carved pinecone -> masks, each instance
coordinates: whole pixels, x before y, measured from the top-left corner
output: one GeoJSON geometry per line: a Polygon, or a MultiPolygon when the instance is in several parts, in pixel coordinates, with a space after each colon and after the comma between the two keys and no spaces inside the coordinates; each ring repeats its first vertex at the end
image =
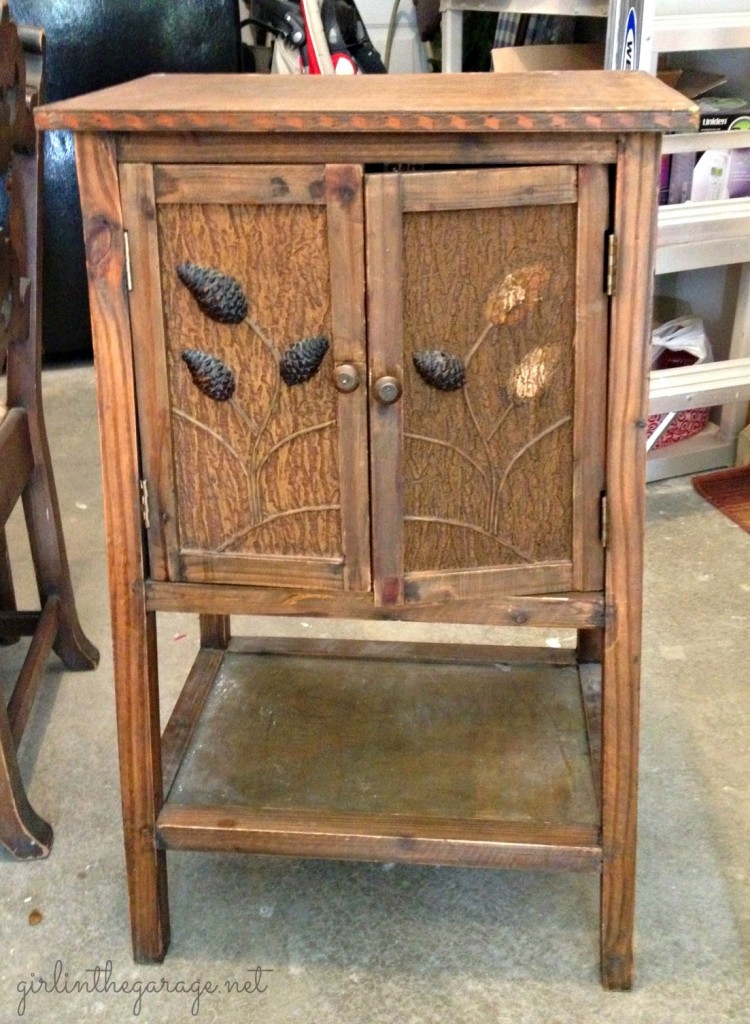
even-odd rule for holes
{"type": "Polygon", "coordinates": [[[447,391],[457,390],[463,387],[466,381],[466,371],[463,361],[460,357],[441,351],[428,351],[418,352],[413,355],[413,363],[418,373],[426,383],[437,389],[447,391]]]}
{"type": "Polygon", "coordinates": [[[179,278],[192,294],[204,314],[217,322],[229,324],[237,324],[243,321],[248,311],[248,301],[239,282],[231,276],[215,269],[201,266],[187,261],[177,265],[176,271],[179,278]]]}
{"type": "Polygon", "coordinates": [[[234,373],[220,359],[202,351],[191,349],[186,349],[181,354],[183,360],[187,366],[194,384],[205,395],[215,401],[222,402],[227,401],[232,398],[236,385],[234,373]]]}
{"type": "Polygon", "coordinates": [[[282,380],[289,386],[306,382],[312,378],[319,368],[329,346],[329,339],[323,336],[312,336],[298,341],[291,345],[283,354],[280,361],[279,369],[282,380]]]}

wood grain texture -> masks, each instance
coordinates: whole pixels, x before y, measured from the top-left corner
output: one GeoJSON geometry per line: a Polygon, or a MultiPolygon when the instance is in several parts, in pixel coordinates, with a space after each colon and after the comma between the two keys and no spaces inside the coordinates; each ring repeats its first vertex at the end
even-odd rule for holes
{"type": "Polygon", "coordinates": [[[152,166],[140,163],[122,165],[119,169],[120,189],[123,217],[127,232],[131,272],[129,306],[135,371],[138,383],[138,426],[143,477],[148,483],[149,524],[147,528],[149,551],[149,575],[156,580],[180,579],[180,570],[176,490],[169,403],[163,298],[160,277],[155,268],[159,266],[156,205],[152,166]]]}
{"type": "Polygon", "coordinates": [[[251,812],[241,807],[192,807],[166,806],[160,817],[158,838],[166,849],[205,850],[375,861],[534,870],[596,870],[601,862],[601,852],[593,828],[529,826],[517,823],[456,821],[442,824],[434,819],[406,818],[402,824],[384,816],[265,812],[251,812]]]}
{"type": "MultiPolygon", "coordinates": [[[[461,667],[441,661],[237,653],[231,649],[224,657],[169,795],[172,804],[245,806],[249,809],[344,814],[385,814],[399,818],[428,816],[436,821],[471,820],[599,828],[576,667],[517,663],[472,662],[468,649],[461,667]]],[[[345,653],[347,640],[338,644],[345,653]]]]}
{"type": "Polygon", "coordinates": [[[198,165],[192,166],[159,166],[155,168],[155,189],[157,201],[161,204],[172,203],[203,203],[209,196],[212,203],[241,204],[287,203],[295,205],[323,205],[326,200],[324,175],[326,169],[321,165],[254,167],[245,165],[223,166],[220,175],[209,166],[198,165]]]}
{"type": "Polygon", "coordinates": [[[492,598],[498,594],[526,595],[564,593],[573,590],[573,568],[570,561],[544,562],[533,565],[510,565],[493,568],[479,568],[474,570],[420,571],[408,573],[405,577],[404,597],[407,603],[418,603],[431,604],[470,599],[492,598]]]}
{"type": "Polygon", "coordinates": [[[244,579],[253,583],[252,555],[342,561],[343,550],[336,422],[338,397],[331,380],[331,354],[326,355],[318,373],[307,383],[290,388],[281,382],[278,365],[282,354],[295,341],[314,335],[333,337],[326,207],[263,201],[263,188],[252,203],[214,203],[211,182],[221,182],[217,169],[205,181],[204,202],[171,202],[157,208],[168,378],[180,550],[213,552],[218,574],[222,557],[243,556],[249,569],[244,579]],[[241,324],[225,325],[204,316],[175,271],[185,260],[229,274],[240,283],[249,301],[248,318],[241,324]],[[195,386],[181,355],[188,347],[218,358],[234,375],[237,390],[228,402],[214,402],[195,386]]]}
{"type": "Polygon", "coordinates": [[[153,610],[192,612],[204,612],[209,608],[216,614],[251,615],[255,614],[286,615],[377,620],[399,620],[415,622],[443,622],[578,628],[585,629],[602,626],[610,613],[601,592],[546,596],[483,596],[475,599],[447,600],[430,604],[376,605],[371,594],[310,592],[290,589],[219,585],[181,584],[147,582],[148,607],[153,610]]]}
{"type": "Polygon", "coordinates": [[[33,859],[46,857],[49,853],[53,842],[52,827],[38,815],[32,807],[26,795],[17,760],[15,746],[4,707],[0,707],[0,834],[4,848],[18,859],[33,859]]]}
{"type": "Polygon", "coordinates": [[[307,133],[317,128],[329,132],[415,133],[484,131],[541,132],[663,131],[694,128],[697,120],[697,106],[644,72],[581,72],[490,75],[486,74],[445,75],[419,74],[337,78],[333,76],[166,75],[150,76],[37,109],[36,124],[42,129],[64,128],[76,130],[307,133]]]}
{"type": "Polygon", "coordinates": [[[22,739],[47,660],[58,632],[60,620],[61,603],[58,595],[51,595],[44,603],[20,672],[7,705],[7,716],[14,743],[18,747],[22,739]]]}
{"type": "Polygon", "coordinates": [[[344,563],[342,558],[309,558],[248,554],[221,554],[218,558],[215,551],[201,551],[190,549],[183,549],[180,555],[181,572],[178,577],[187,582],[230,583],[246,580],[257,586],[292,587],[304,580],[306,586],[332,590],[344,590],[344,563]]]}
{"type": "Polygon", "coordinates": [[[218,650],[205,650],[201,649],[181,690],[162,736],[162,757],[164,793],[168,795],[171,789],[182,759],[187,751],[200,716],[222,662],[223,652],[218,650]]]}
{"type": "Polygon", "coordinates": [[[375,386],[380,379],[390,376],[400,383],[404,375],[402,270],[403,258],[401,223],[401,177],[395,174],[371,176],[366,183],[368,339],[369,353],[369,411],[371,498],[374,591],[376,604],[397,605],[404,600],[403,523],[403,400],[385,406],[376,400],[375,386]]]}
{"type": "Polygon", "coordinates": [[[588,590],[600,587],[603,581],[603,552],[600,527],[601,503],[605,472],[607,347],[604,341],[608,330],[609,301],[604,288],[605,238],[610,218],[609,179],[607,168],[599,166],[579,166],[578,243],[578,263],[576,271],[576,303],[574,404],[576,411],[573,439],[573,505],[577,526],[573,533],[574,589],[588,590]]]}
{"type": "Polygon", "coordinates": [[[231,652],[242,654],[279,654],[334,658],[339,657],[374,660],[433,661],[444,663],[490,663],[496,666],[521,663],[532,664],[575,665],[575,652],[570,648],[559,648],[520,646],[443,643],[426,641],[345,640],[322,638],[262,637],[239,637],[231,641],[231,652]]]}
{"type": "Polygon", "coordinates": [[[515,133],[436,133],[414,136],[363,132],[341,136],[318,133],[300,133],[291,138],[284,135],[245,135],[217,133],[206,135],[157,132],[146,134],[122,134],[114,137],[121,162],[186,163],[308,163],[310,155],[336,163],[355,161],[362,163],[402,163],[427,165],[445,162],[469,166],[480,164],[543,164],[614,163],[617,153],[617,136],[612,134],[591,135],[576,133],[545,137],[544,146],[540,148],[538,136],[515,133]]]}
{"type": "Polygon", "coordinates": [[[635,903],[635,868],[639,731],[639,705],[645,488],[645,432],[647,420],[647,377],[650,324],[659,140],[636,136],[623,138],[617,169],[617,195],[615,209],[615,229],[620,241],[619,284],[612,305],[608,421],[607,488],[610,513],[605,572],[605,589],[613,605],[614,616],[605,626],[603,676],[602,739],[602,816],[604,859],[602,882],[602,976],[605,987],[619,989],[631,987],[633,962],[632,938],[635,903]]]}
{"type": "MultiPolygon", "coordinates": [[[[601,961],[604,986],[625,989],[632,980],[646,364],[659,132],[693,124],[697,108],[646,74],[363,76],[344,82],[325,76],[163,76],[52,105],[38,114],[41,125],[114,132],[102,144],[84,133],[79,142],[99,383],[110,557],[126,840],[136,954],[158,959],[166,945],[166,887],[157,847],[503,866],[601,869],[601,961]],[[196,581],[143,580],[132,373],[115,156],[134,166],[134,214],[142,217],[151,309],[132,318],[144,340],[163,304],[163,364],[146,356],[136,367],[139,388],[152,371],[163,379],[147,397],[148,417],[167,413],[173,470],[161,473],[158,508],[165,488],[178,494],[165,576],[196,581]],[[230,639],[228,616],[244,614],[537,626],[582,630],[580,646],[532,663],[539,653],[482,649],[476,665],[441,644],[395,647],[230,639]],[[198,613],[204,646],[165,741],[172,795],[162,807],[154,621],[156,610],[198,613]],[[214,267],[237,278],[251,302],[246,322],[230,326],[205,318],[174,272],[184,259],[214,267]],[[320,374],[282,395],[275,374],[283,345],[317,332],[332,338],[320,374]],[[186,346],[208,352],[232,371],[235,391],[216,402],[197,386],[181,358],[186,346]],[[468,378],[457,391],[436,391],[414,367],[413,356],[428,350],[456,353],[468,378]],[[609,175],[622,263],[609,318],[602,291],[602,237],[609,221],[609,175]],[[364,375],[353,401],[336,391],[330,373],[340,359],[364,375]],[[604,564],[597,544],[598,494],[604,479],[613,516],[604,564]],[[365,441],[370,449],[373,592],[369,586],[365,441]],[[383,375],[404,391],[392,406],[375,400],[383,375]],[[153,188],[142,164],[162,162],[153,188]],[[386,165],[440,165],[391,174],[386,165]],[[362,170],[368,165],[362,217],[362,170]]],[[[145,432],[144,450],[159,466],[166,455],[145,432]]]]}
{"type": "Polygon", "coordinates": [[[342,543],[344,558],[344,587],[348,590],[369,590],[371,585],[370,516],[370,483],[366,453],[368,449],[367,332],[365,304],[365,256],[364,185],[362,168],[348,164],[328,165],[325,174],[327,209],[328,247],[331,266],[331,306],[334,329],[332,354],[334,370],[343,365],[352,366],[361,382],[354,392],[339,394],[337,411],[342,543]]]}
{"type": "Polygon", "coordinates": [[[84,213],[84,235],[96,364],[106,541],[108,562],[124,829],[134,955],[137,961],[162,960],[170,940],[165,855],[154,846],[155,822],[162,798],[155,618],[145,607],[144,581],[145,569],[142,545],[135,393],[125,275],[123,230],[115,155],[112,141],[88,134],[76,137],[78,178],[84,213]]]}
{"type": "Polygon", "coordinates": [[[29,434],[28,419],[25,409],[16,407],[9,410],[0,423],[0,448],[3,454],[3,472],[0,478],[0,522],[4,525],[22,493],[31,474],[34,464],[29,434]]]}
{"type": "Polygon", "coordinates": [[[410,172],[402,177],[403,208],[411,212],[489,208],[501,206],[534,205],[572,203],[577,199],[577,176],[575,167],[556,166],[531,170],[516,168],[484,168],[476,171],[458,170],[442,170],[439,175],[429,172],[410,172]]]}
{"type": "Polygon", "coordinates": [[[160,818],[158,836],[165,849],[202,850],[298,856],[452,866],[538,870],[597,870],[602,860],[594,829],[525,826],[518,823],[458,821],[447,823],[409,817],[400,824],[384,816],[254,812],[238,807],[192,807],[166,806],[160,818]]]}
{"type": "Polygon", "coordinates": [[[226,649],[231,640],[231,621],[230,616],[205,614],[199,617],[200,646],[220,650],[226,649]]]}
{"type": "MultiPolygon", "coordinates": [[[[537,170],[517,168],[515,184],[490,208],[413,212],[407,207],[403,215],[404,405],[405,567],[406,573],[571,561],[573,518],[571,485],[572,462],[576,247],[576,209],[570,202],[552,205],[514,205],[534,185],[537,170]],[[460,390],[444,393],[425,384],[413,365],[414,355],[437,350],[459,357],[466,368],[466,383],[460,390]]],[[[445,205],[456,191],[462,172],[454,172],[450,190],[441,172],[434,172],[432,189],[446,188],[445,205]]]]}

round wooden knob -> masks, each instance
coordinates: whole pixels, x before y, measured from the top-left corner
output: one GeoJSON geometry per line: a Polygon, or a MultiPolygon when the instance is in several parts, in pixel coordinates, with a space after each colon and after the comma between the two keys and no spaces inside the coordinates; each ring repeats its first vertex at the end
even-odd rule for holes
{"type": "Polygon", "coordinates": [[[401,394],[401,383],[396,377],[388,375],[382,377],[377,380],[374,386],[374,391],[376,399],[383,405],[389,405],[397,401],[401,394]]]}
{"type": "Polygon", "coordinates": [[[356,391],[360,384],[360,377],[358,369],[353,364],[340,364],[335,368],[334,377],[335,386],[341,393],[350,393],[356,391]]]}

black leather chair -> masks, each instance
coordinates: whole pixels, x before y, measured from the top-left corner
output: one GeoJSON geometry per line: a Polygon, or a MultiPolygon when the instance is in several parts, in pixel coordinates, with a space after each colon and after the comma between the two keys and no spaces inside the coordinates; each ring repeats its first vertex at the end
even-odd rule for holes
{"type": "MultiPolygon", "coordinates": [[[[47,97],[49,101],[67,98],[155,72],[235,72],[241,69],[238,0],[31,0],[9,0],[10,14],[16,23],[43,27],[47,42],[47,97]]],[[[72,138],[68,132],[49,132],[44,141],[43,347],[46,361],[87,357],[92,354],[83,237],[72,138]]]]}

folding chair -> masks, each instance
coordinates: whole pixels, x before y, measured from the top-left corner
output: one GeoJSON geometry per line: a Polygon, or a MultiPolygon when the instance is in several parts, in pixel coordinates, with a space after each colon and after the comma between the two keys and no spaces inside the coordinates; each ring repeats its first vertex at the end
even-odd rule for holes
{"type": "Polygon", "coordinates": [[[40,286],[40,211],[41,151],[37,144],[31,112],[43,87],[44,33],[36,29],[16,29],[4,0],[0,9],[0,105],[0,168],[6,181],[5,225],[0,233],[0,375],[5,366],[7,396],[4,405],[0,391],[0,643],[7,644],[27,635],[32,638],[7,707],[0,700],[0,842],[18,859],[44,857],[50,852],[53,829],[35,813],[26,796],[20,776],[16,751],[26,725],[48,656],[53,648],[68,669],[94,669],[100,655],[83,634],[78,620],[66,554],[44,420],[41,393],[40,286]],[[39,611],[18,611],[5,526],[18,501],[22,502],[40,602],[39,611]]]}

